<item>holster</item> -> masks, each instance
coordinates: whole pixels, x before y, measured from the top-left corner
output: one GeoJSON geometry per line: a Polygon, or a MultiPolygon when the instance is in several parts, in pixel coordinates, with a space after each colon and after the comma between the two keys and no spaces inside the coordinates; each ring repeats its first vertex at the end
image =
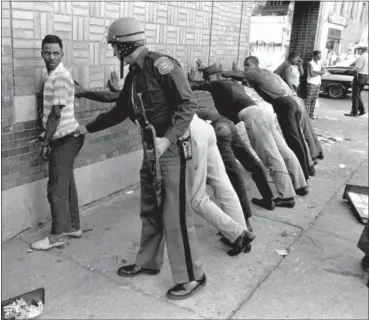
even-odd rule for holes
{"type": "Polygon", "coordinates": [[[181,153],[184,159],[187,160],[191,160],[192,158],[192,147],[191,134],[189,129],[188,129],[183,136],[178,139],[178,144],[181,150],[181,153]]]}

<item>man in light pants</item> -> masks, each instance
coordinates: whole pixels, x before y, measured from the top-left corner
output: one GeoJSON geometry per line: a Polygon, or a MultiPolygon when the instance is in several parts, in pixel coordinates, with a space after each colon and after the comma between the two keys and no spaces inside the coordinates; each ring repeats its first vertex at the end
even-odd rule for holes
{"type": "Polygon", "coordinates": [[[255,105],[247,107],[239,112],[239,119],[245,123],[245,128],[251,144],[253,148],[268,169],[277,189],[279,197],[274,201],[283,203],[285,207],[294,207],[295,203],[294,197],[298,194],[303,195],[307,195],[307,183],[305,179],[303,171],[297,158],[293,151],[289,148],[281,133],[276,126],[275,120],[272,114],[266,110],[255,105]]]}
{"type": "Polygon", "coordinates": [[[219,230],[234,248],[227,253],[232,256],[236,255],[243,251],[248,252],[251,248],[250,244],[255,237],[254,234],[248,231],[239,199],[227,175],[216,141],[216,136],[213,127],[195,114],[190,126],[193,151],[193,157],[194,169],[192,195],[190,200],[193,210],[219,230]],[[221,209],[211,200],[206,192],[206,180],[213,187],[215,196],[221,202],[221,209]]]}

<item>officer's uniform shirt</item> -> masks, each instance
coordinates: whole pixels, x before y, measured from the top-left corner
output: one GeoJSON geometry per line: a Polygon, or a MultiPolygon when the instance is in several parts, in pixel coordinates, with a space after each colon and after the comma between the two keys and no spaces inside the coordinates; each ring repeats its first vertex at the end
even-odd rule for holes
{"type": "Polygon", "coordinates": [[[252,105],[257,105],[245,92],[243,85],[242,85],[235,81],[229,80],[223,80],[219,81],[218,81],[207,82],[209,81],[191,82],[191,90],[199,90],[206,91],[210,92],[214,101],[215,106],[220,115],[221,115],[235,123],[239,123],[238,117],[238,113],[245,108],[252,105]]]}
{"type": "Polygon", "coordinates": [[[124,83],[124,86],[121,92],[114,108],[108,112],[100,115],[92,122],[85,127],[90,132],[95,132],[115,125],[123,121],[128,117],[135,122],[135,117],[132,103],[139,104],[138,92],[142,94],[142,100],[148,121],[154,126],[158,137],[167,137],[173,144],[185,133],[198,107],[197,101],[194,97],[187,79],[178,61],[170,57],[154,52],[149,51],[146,47],[141,53],[136,62],[131,66],[124,83]]]}

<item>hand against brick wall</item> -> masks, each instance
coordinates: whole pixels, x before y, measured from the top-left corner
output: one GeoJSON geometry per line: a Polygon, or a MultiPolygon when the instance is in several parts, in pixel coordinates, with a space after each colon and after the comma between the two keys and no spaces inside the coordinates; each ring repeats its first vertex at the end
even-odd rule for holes
{"type": "Polygon", "coordinates": [[[201,71],[206,68],[206,66],[200,58],[199,57],[196,61],[198,70],[201,71]]]}
{"type": "Polygon", "coordinates": [[[196,73],[194,68],[191,68],[189,73],[188,74],[188,81],[195,81],[196,79],[196,73]]]}
{"type": "Polygon", "coordinates": [[[110,77],[110,79],[108,79],[108,86],[111,91],[116,92],[120,92],[122,88],[120,87],[118,73],[117,75],[116,71],[112,71],[110,77]]]}

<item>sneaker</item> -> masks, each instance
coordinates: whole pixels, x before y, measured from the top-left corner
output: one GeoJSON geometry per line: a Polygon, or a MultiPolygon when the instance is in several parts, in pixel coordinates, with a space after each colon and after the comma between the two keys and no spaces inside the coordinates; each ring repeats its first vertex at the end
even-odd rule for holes
{"type": "Polygon", "coordinates": [[[45,251],[49,250],[53,248],[59,248],[64,246],[65,244],[64,240],[62,239],[58,239],[58,240],[54,242],[50,242],[50,241],[49,237],[47,237],[43,239],[35,242],[36,243],[31,244],[31,248],[34,250],[45,251]]]}
{"type": "Polygon", "coordinates": [[[69,237],[78,238],[82,237],[83,233],[84,232],[80,229],[76,230],[74,228],[71,232],[63,233],[64,238],[65,237],[69,237]]]}

